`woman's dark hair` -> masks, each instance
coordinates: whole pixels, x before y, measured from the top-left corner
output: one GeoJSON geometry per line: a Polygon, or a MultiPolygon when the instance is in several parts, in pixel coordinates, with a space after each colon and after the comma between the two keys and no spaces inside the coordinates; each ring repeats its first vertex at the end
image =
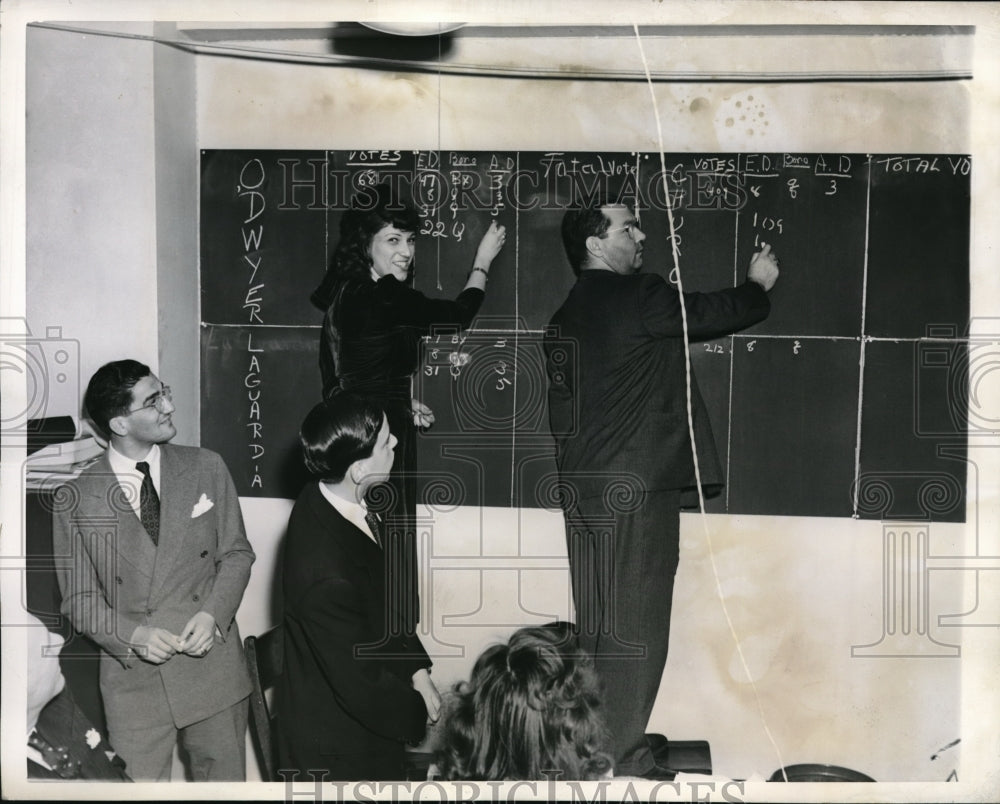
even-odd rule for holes
{"type": "Polygon", "coordinates": [[[457,685],[445,719],[438,760],[443,780],[501,780],[542,779],[558,770],[563,780],[593,780],[607,775],[612,768],[611,757],[604,751],[607,735],[599,712],[600,702],[598,681],[590,659],[577,647],[570,625],[559,623],[547,626],[521,628],[506,643],[489,647],[476,662],[469,682],[457,685]]]}
{"type": "Polygon", "coordinates": [[[393,191],[390,184],[382,184],[377,186],[360,188],[351,201],[350,208],[340,217],[339,238],[322,283],[310,296],[312,304],[325,312],[334,299],[337,285],[345,279],[367,276],[371,265],[369,251],[374,234],[391,225],[403,232],[417,232],[420,225],[419,216],[412,206],[393,191]]]}
{"type": "Polygon", "coordinates": [[[370,399],[354,394],[342,393],[314,406],[306,416],[301,426],[299,435],[305,464],[309,471],[321,480],[337,483],[343,480],[348,469],[355,461],[369,457],[373,452],[384,417],[382,409],[370,399]]]}
{"type": "Polygon", "coordinates": [[[108,363],[99,368],[91,378],[84,396],[84,411],[101,435],[105,437],[110,437],[109,423],[112,418],[127,414],[132,404],[132,388],[143,378],[151,375],[150,367],[135,360],[126,359],[108,363]]]}

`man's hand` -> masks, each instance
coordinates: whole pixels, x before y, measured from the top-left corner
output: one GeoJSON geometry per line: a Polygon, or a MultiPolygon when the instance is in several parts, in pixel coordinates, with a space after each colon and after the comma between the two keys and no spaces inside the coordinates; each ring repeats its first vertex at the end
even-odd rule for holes
{"type": "Polygon", "coordinates": [[[429,722],[436,723],[440,715],[441,705],[441,697],[426,668],[422,668],[413,674],[412,679],[413,687],[423,698],[427,710],[429,722]]]}
{"type": "Polygon", "coordinates": [[[432,409],[415,398],[411,398],[411,408],[414,425],[418,427],[425,428],[432,426],[435,420],[432,409]]]}
{"type": "Polygon", "coordinates": [[[165,662],[181,650],[181,640],[177,636],[162,628],[150,626],[137,626],[131,637],[130,642],[137,656],[141,659],[152,664],[161,664],[165,662]]]}
{"type": "Polygon", "coordinates": [[[204,656],[212,648],[214,643],[215,621],[214,616],[204,611],[198,611],[188,622],[182,631],[180,641],[180,650],[189,655],[197,657],[204,656]]]}
{"type": "Polygon", "coordinates": [[[770,244],[762,243],[762,250],[754,254],[751,260],[748,272],[748,280],[753,281],[762,286],[765,291],[770,291],[778,279],[779,273],[778,260],[772,252],[770,244]]]}

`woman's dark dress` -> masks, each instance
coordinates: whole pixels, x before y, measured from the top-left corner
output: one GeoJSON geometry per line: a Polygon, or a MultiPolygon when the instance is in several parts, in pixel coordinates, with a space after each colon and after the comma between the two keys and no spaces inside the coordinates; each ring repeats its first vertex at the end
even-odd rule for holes
{"type": "Polygon", "coordinates": [[[392,633],[411,632],[419,619],[415,524],[416,496],[416,434],[411,408],[411,380],[420,360],[420,339],[435,327],[467,328],[480,307],[485,293],[477,289],[464,289],[455,300],[429,298],[388,274],[377,281],[367,277],[347,279],[338,286],[323,321],[319,360],[325,399],[343,390],[370,397],[384,408],[391,432],[398,438],[392,471],[388,482],[369,493],[369,507],[381,514],[386,523],[389,593],[403,613],[404,622],[391,624],[392,633]]]}

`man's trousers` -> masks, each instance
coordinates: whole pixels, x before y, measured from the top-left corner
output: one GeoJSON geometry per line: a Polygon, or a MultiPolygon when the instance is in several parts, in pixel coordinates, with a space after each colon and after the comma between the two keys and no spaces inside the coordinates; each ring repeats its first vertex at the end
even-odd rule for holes
{"type": "Polygon", "coordinates": [[[615,775],[641,775],[652,769],[655,763],[645,739],[645,731],[664,670],[668,649],[672,597],[679,550],[679,491],[673,490],[585,498],[572,502],[565,513],[569,561],[580,646],[593,656],[603,690],[603,715],[612,737],[611,750],[616,763],[615,775]]]}

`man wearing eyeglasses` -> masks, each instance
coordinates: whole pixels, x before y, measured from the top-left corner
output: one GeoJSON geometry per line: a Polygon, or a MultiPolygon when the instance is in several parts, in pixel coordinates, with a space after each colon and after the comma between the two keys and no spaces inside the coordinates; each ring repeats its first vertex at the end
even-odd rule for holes
{"type": "Polygon", "coordinates": [[[175,744],[181,740],[194,781],[241,781],[245,779],[245,735],[250,684],[235,616],[248,581],[254,553],[246,538],[239,501],[229,473],[218,454],[203,449],[167,444],[175,434],[171,391],[144,364],[125,359],[102,366],[90,380],[83,404],[96,429],[109,440],[106,455],[56,496],[53,537],[64,613],[76,629],[100,645],[100,685],[110,737],[136,781],[169,781],[175,744]]]}
{"type": "MultiPolygon", "coordinates": [[[[552,319],[546,339],[550,426],[556,442],[577,626],[582,647],[593,655],[604,690],[604,715],[611,734],[617,775],[673,778],[670,769],[658,764],[654,751],[664,739],[644,735],[667,658],[672,593],[679,548],[679,509],[697,503],[695,474],[688,432],[686,365],[680,294],[659,275],[641,273],[645,237],[631,208],[597,199],[591,205],[567,211],[562,222],[563,244],[578,281],[552,319]]],[[[767,293],[778,277],[777,261],[767,245],[752,258],[745,284],[711,293],[684,293],[689,339],[707,340],[740,330],[766,318],[770,308],[767,293]]],[[[704,404],[692,375],[691,404],[702,486],[708,491],[721,489],[722,475],[704,404]]]]}

